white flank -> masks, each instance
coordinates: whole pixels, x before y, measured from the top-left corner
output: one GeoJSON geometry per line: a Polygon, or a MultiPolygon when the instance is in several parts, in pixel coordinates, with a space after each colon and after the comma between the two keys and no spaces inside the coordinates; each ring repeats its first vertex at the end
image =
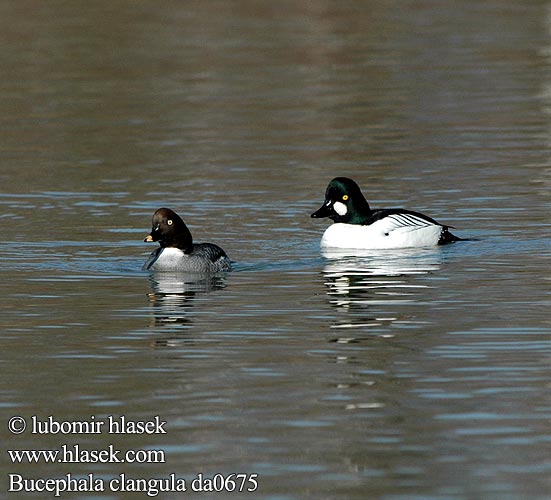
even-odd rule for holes
{"type": "Polygon", "coordinates": [[[386,217],[368,226],[338,223],[332,224],[325,232],[320,242],[321,248],[385,249],[432,246],[437,245],[443,228],[442,226],[433,224],[423,219],[408,214],[404,216],[400,214],[386,217]]]}

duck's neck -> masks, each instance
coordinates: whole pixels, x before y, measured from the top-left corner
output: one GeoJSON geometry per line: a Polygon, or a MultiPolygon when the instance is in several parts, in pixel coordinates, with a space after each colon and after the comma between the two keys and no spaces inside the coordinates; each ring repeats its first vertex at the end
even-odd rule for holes
{"type": "Polygon", "coordinates": [[[193,241],[191,233],[184,223],[178,230],[171,238],[167,239],[163,242],[161,242],[161,246],[177,248],[187,253],[191,252],[193,248],[193,241]]]}
{"type": "Polygon", "coordinates": [[[349,224],[354,224],[361,225],[365,224],[372,215],[372,211],[366,199],[362,196],[361,198],[355,200],[349,211],[345,217],[346,221],[342,221],[349,224]]]}

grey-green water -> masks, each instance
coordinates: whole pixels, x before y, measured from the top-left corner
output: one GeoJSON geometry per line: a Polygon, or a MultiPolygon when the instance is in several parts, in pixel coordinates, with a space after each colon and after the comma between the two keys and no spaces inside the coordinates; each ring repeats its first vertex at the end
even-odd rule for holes
{"type": "MultiPolygon", "coordinates": [[[[235,473],[259,474],[255,493],[159,493],[158,498],[253,498],[262,500],[335,499],[541,500],[551,498],[551,277],[551,68],[550,5],[545,2],[302,2],[21,2],[0,5],[0,161],[0,270],[3,287],[0,320],[2,495],[8,498],[51,498],[47,493],[8,493],[8,472],[33,479],[92,474],[106,483],[124,473],[133,478],[193,477],[235,473]],[[336,175],[355,177],[374,206],[407,206],[455,226],[457,235],[474,239],[448,247],[337,258],[321,257],[317,244],[328,222],[308,218],[321,203],[327,182],[336,175]],[[184,276],[150,276],[139,269],[153,247],[143,243],[153,211],[164,204],[184,217],[197,240],[221,244],[236,262],[235,273],[196,281],[184,276]],[[166,434],[11,434],[6,428],[12,416],[47,418],[70,422],[125,415],[131,422],[159,417],[166,422],[166,434]],[[165,450],[166,463],[13,463],[6,450],[53,450],[78,443],[83,449],[165,450]]],[[[148,498],[145,493],[105,492],[64,493],[61,498],[148,498]]]]}

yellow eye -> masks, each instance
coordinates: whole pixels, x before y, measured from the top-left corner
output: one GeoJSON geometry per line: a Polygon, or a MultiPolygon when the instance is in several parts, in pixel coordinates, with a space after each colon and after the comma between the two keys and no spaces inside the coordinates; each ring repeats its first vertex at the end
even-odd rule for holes
{"type": "Polygon", "coordinates": [[[173,222],[170,218],[168,221],[167,219],[167,224],[170,225],[174,224],[173,223],[173,222]]]}
{"type": "Polygon", "coordinates": [[[346,195],[343,195],[342,199],[343,201],[347,201],[349,197],[349,196],[345,194],[346,195]]]}

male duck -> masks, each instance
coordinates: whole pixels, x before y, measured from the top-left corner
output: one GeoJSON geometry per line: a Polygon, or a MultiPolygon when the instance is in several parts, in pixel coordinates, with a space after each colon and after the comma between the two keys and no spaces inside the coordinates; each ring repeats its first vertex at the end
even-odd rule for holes
{"type": "Polygon", "coordinates": [[[389,249],[441,245],[461,240],[449,231],[449,226],[442,225],[433,219],[421,213],[403,209],[386,209],[372,210],[356,182],[346,177],[337,177],[332,180],[327,187],[324,204],[310,216],[314,218],[330,217],[335,223],[325,231],[320,244],[322,248],[389,249]]]}
{"type": "Polygon", "coordinates": [[[207,243],[193,243],[192,236],[184,221],[173,211],[167,208],[159,208],[153,215],[151,233],[143,240],[147,242],[159,241],[160,247],[153,251],[143,266],[143,270],[166,271],[175,271],[197,273],[208,273],[224,271],[231,271],[231,262],[224,250],[215,244],[207,243]]]}

